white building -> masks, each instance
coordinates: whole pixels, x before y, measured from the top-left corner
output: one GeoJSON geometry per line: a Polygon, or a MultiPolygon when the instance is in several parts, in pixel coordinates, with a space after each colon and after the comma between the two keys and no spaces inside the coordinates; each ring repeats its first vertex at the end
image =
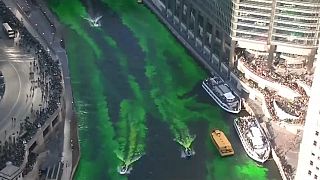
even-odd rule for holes
{"type": "Polygon", "coordinates": [[[320,55],[318,50],[318,60],[315,64],[315,70],[313,82],[311,89],[311,93],[309,101],[303,137],[300,147],[298,165],[295,178],[297,180],[305,180],[320,179],[320,103],[320,55]]]}
{"type": "Polygon", "coordinates": [[[232,41],[237,42],[238,46],[242,48],[246,48],[255,51],[255,54],[263,55],[268,54],[270,62],[277,55],[286,60],[287,66],[291,68],[300,68],[304,67],[306,63],[310,62],[309,64],[311,67],[315,56],[317,48],[319,35],[319,25],[320,0],[236,0],[232,0],[233,4],[233,14],[231,32],[232,41]]]}

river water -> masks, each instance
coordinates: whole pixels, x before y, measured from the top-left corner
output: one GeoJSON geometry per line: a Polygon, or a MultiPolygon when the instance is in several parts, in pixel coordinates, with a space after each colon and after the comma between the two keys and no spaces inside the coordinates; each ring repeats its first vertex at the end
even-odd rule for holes
{"type": "Polygon", "coordinates": [[[78,118],[81,149],[81,158],[75,179],[80,180],[119,180],[123,179],[138,180],[252,180],[281,179],[274,162],[270,160],[263,167],[259,167],[256,163],[247,157],[232,125],[233,116],[222,111],[201,88],[201,81],[209,75],[204,69],[179,43],[147,8],[142,5],[138,5],[135,0],[48,0],[49,6],[65,26],[64,34],[68,56],[75,102],[78,118]],[[221,158],[218,152],[212,144],[209,134],[214,127],[225,131],[235,150],[235,155],[231,157],[221,158]],[[88,22],[82,17],[103,15],[101,20],[102,26],[98,28],[90,27],[88,22]],[[196,155],[187,160],[181,157],[182,145],[188,146],[191,142],[196,155]],[[126,176],[118,175],[117,168],[123,161],[131,163],[132,171],[126,176]]]}

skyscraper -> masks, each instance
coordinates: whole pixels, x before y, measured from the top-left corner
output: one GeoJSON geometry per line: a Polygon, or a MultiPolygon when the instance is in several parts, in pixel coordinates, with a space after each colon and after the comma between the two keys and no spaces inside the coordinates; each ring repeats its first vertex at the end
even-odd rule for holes
{"type": "MultiPolygon", "coordinates": [[[[319,106],[320,98],[320,59],[316,63],[316,67],[314,75],[314,78],[311,89],[311,93],[309,101],[307,113],[304,130],[302,141],[300,145],[300,149],[299,156],[298,165],[295,178],[296,180],[319,179],[320,177],[320,133],[320,104],[319,106]]],[[[317,56],[320,56],[319,51],[317,56]]],[[[319,59],[320,57],[316,58],[319,59]]]]}

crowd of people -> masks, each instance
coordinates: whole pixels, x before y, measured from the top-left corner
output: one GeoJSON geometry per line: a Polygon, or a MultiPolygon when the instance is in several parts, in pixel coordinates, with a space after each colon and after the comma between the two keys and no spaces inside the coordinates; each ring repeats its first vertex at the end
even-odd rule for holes
{"type": "Polygon", "coordinates": [[[271,119],[275,121],[280,121],[280,118],[277,116],[276,111],[273,102],[276,101],[282,106],[279,106],[281,109],[290,114],[292,112],[296,113],[298,118],[296,119],[292,119],[288,118],[283,120],[288,123],[297,124],[304,124],[305,120],[306,110],[305,108],[307,99],[308,97],[304,97],[298,98],[291,102],[283,98],[276,94],[276,92],[265,88],[266,89],[261,89],[262,94],[263,93],[265,100],[266,105],[269,112],[271,116],[271,119]],[[304,104],[299,104],[299,102],[304,102],[304,104]]]}
{"type": "Polygon", "coordinates": [[[258,86],[256,82],[249,79],[246,79],[242,73],[238,71],[237,75],[242,82],[244,82],[250,87],[257,90],[263,94],[264,96],[266,105],[269,112],[272,118],[271,119],[275,121],[279,121],[280,120],[276,113],[276,111],[273,102],[275,101],[279,108],[283,110],[285,112],[293,116],[299,117],[299,119],[286,119],[283,121],[290,123],[299,124],[303,124],[306,113],[306,105],[308,102],[309,97],[307,96],[300,96],[295,98],[294,101],[291,101],[278,95],[275,91],[266,88],[264,89],[258,86]]]}
{"type": "Polygon", "coordinates": [[[0,102],[3,97],[5,90],[5,86],[4,77],[2,71],[0,71],[0,102]]]}
{"type": "Polygon", "coordinates": [[[30,152],[28,156],[28,161],[24,170],[23,171],[23,175],[29,174],[27,173],[30,172],[33,168],[35,164],[38,154],[31,152],[30,152]]]}
{"type": "Polygon", "coordinates": [[[10,162],[14,165],[18,167],[21,165],[24,159],[25,148],[22,139],[18,138],[15,142],[7,142],[7,141],[1,146],[0,147],[0,170],[6,167],[6,163],[10,162]]]}
{"type": "Polygon", "coordinates": [[[250,134],[250,129],[255,122],[253,121],[255,121],[254,117],[242,117],[238,119],[237,124],[239,128],[241,134],[243,134],[246,141],[248,143],[251,150],[254,150],[253,141],[252,143],[252,138],[251,138],[246,134],[250,134]]]}
{"type": "MultiPolygon", "coordinates": [[[[5,143],[1,149],[4,149],[0,155],[0,165],[6,164],[6,161],[10,161],[14,164],[19,167],[24,158],[24,151],[25,149],[24,144],[28,142],[37,132],[38,129],[45,123],[48,118],[56,112],[59,108],[61,95],[63,90],[61,70],[58,61],[53,60],[45,49],[27,30],[23,25],[21,21],[19,21],[5,5],[1,0],[0,3],[0,16],[3,20],[3,22],[8,22],[13,29],[19,34],[19,41],[17,44],[21,49],[25,50],[29,53],[31,53],[35,56],[33,64],[37,69],[36,73],[38,74],[37,78],[34,82],[41,90],[43,104],[39,110],[33,110],[31,107],[31,113],[34,116],[27,116],[20,125],[19,141],[17,141],[12,145],[5,143]]],[[[33,162],[34,155],[28,156],[28,161],[33,162]]],[[[26,167],[27,171],[25,173],[29,172],[30,168],[35,163],[31,163],[31,165],[26,167]]],[[[32,89],[32,90],[34,94],[34,89],[32,89]]],[[[1,170],[4,167],[0,167],[1,170]]]]}
{"type": "MultiPolygon", "coordinates": [[[[248,56],[243,56],[238,59],[252,72],[258,76],[262,78],[271,82],[279,83],[280,84],[288,87],[294,91],[299,93],[300,95],[305,96],[306,94],[305,90],[300,86],[296,83],[297,78],[300,80],[299,76],[290,74],[283,76],[275,72],[270,68],[268,66],[265,57],[261,56],[258,56],[257,58],[252,55],[246,55],[248,56]]],[[[310,82],[309,78],[307,82],[310,82]]]]}
{"type": "Polygon", "coordinates": [[[282,97],[278,95],[275,96],[275,101],[279,107],[287,113],[293,116],[304,118],[304,116],[306,112],[306,105],[308,101],[308,97],[304,97],[300,96],[301,97],[297,97],[292,101],[291,101],[282,97]]]}
{"type": "Polygon", "coordinates": [[[271,116],[272,120],[278,121],[280,120],[276,113],[275,108],[273,103],[276,102],[279,107],[287,113],[294,116],[298,117],[298,119],[285,119],[286,122],[297,124],[303,124],[305,119],[306,111],[306,106],[308,102],[309,98],[304,88],[300,86],[297,82],[297,80],[301,81],[310,86],[312,82],[311,78],[304,74],[299,76],[292,74],[281,75],[275,72],[270,68],[268,66],[267,61],[265,56],[260,56],[256,57],[253,55],[248,53],[242,52],[239,59],[250,71],[262,78],[271,82],[278,83],[291,89],[295,92],[297,92],[300,96],[294,99],[294,101],[292,102],[280,96],[274,91],[267,88],[263,89],[258,86],[257,82],[252,81],[245,78],[243,73],[236,69],[234,69],[240,80],[248,84],[251,88],[255,88],[263,94],[265,98],[265,102],[268,110],[271,116]]]}

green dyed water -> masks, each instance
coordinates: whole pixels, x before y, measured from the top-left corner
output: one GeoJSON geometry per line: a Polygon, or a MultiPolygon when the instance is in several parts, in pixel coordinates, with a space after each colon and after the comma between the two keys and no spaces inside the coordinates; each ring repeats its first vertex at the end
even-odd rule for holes
{"type": "Polygon", "coordinates": [[[268,179],[268,169],[256,166],[254,162],[248,158],[242,150],[238,150],[241,146],[234,132],[230,127],[231,121],[218,107],[208,101],[209,97],[202,91],[199,84],[207,76],[205,72],[149,10],[132,0],[123,1],[115,0],[104,0],[92,2],[94,9],[88,10],[86,1],[74,0],[48,0],[49,5],[66,27],[66,46],[69,57],[69,64],[77,113],[79,118],[79,130],[81,150],[81,159],[75,179],[84,180],[94,180],[147,179],[220,179],[232,180],[237,179],[259,180],[268,179]],[[230,136],[237,154],[229,158],[221,158],[209,139],[209,133],[212,128],[220,128],[230,136]],[[91,28],[82,17],[88,17],[88,12],[95,12],[99,15],[103,15],[101,28],[91,28]],[[192,147],[198,153],[189,161],[179,158],[180,154],[174,153],[181,150],[183,148],[192,147]],[[134,168],[129,176],[120,176],[117,171],[118,167],[124,164],[129,165],[134,168]],[[206,126],[199,126],[203,122],[206,126]],[[153,139],[160,139],[155,143],[153,139]],[[162,153],[164,156],[155,156],[162,153]]]}

